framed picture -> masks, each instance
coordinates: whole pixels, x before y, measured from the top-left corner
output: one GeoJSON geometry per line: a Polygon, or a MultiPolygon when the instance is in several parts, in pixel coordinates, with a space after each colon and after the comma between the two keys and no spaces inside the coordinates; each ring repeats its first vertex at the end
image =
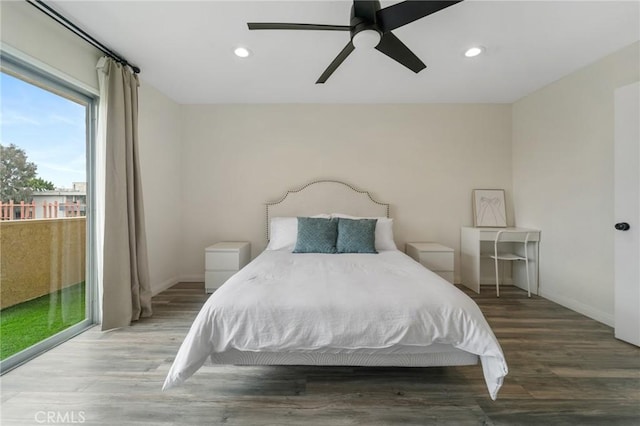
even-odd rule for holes
{"type": "Polygon", "coordinates": [[[475,189],[473,192],[473,206],[474,226],[479,227],[507,227],[505,200],[505,192],[501,189],[475,189]]]}

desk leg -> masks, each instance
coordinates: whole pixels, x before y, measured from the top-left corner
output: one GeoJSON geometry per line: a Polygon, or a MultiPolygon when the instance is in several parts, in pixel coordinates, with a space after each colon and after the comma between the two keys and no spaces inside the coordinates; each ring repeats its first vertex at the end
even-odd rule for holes
{"type": "Polygon", "coordinates": [[[461,260],[460,258],[462,277],[461,275],[463,285],[471,289],[477,293],[480,293],[480,243],[478,239],[478,235],[468,232],[463,229],[461,236],[461,260]]]}
{"type": "Polygon", "coordinates": [[[540,294],[539,288],[540,284],[539,275],[540,271],[539,264],[539,241],[536,241],[536,293],[535,293],[538,297],[540,294]]]}

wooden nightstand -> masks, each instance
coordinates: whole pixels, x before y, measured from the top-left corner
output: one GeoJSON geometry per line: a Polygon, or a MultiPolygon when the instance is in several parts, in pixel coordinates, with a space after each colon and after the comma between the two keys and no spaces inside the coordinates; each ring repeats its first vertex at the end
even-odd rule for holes
{"type": "Polygon", "coordinates": [[[210,246],[205,249],[205,289],[207,293],[213,292],[223,284],[233,275],[250,262],[251,254],[250,242],[221,242],[210,246]]]}
{"type": "Polygon", "coordinates": [[[454,250],[441,244],[425,242],[413,242],[406,244],[406,254],[413,258],[424,266],[452,283],[454,282],[454,250]]]}

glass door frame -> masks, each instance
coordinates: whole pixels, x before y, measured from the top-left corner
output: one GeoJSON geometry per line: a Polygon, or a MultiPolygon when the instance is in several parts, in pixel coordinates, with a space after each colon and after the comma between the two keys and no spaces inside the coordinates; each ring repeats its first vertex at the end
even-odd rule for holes
{"type": "Polygon", "coordinates": [[[86,170],[87,184],[86,207],[86,243],[85,255],[86,259],[85,282],[85,319],[5,359],[0,361],[0,375],[9,371],[81,333],[98,323],[97,294],[96,245],[96,172],[96,131],[98,100],[98,95],[66,79],[59,73],[48,72],[29,61],[1,49],[0,54],[0,71],[43,89],[86,106],[87,113],[86,120],[86,170]]]}

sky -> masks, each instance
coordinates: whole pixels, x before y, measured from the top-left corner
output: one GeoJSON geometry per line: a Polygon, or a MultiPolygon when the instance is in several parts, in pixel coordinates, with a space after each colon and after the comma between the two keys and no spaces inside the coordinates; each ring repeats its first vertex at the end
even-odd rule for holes
{"type": "Polygon", "coordinates": [[[56,188],[71,188],[73,182],[86,182],[86,107],[82,105],[28,83],[2,72],[0,76],[0,144],[7,146],[14,144],[26,152],[28,161],[37,164],[37,176],[45,180],[53,182],[56,188]]]}

